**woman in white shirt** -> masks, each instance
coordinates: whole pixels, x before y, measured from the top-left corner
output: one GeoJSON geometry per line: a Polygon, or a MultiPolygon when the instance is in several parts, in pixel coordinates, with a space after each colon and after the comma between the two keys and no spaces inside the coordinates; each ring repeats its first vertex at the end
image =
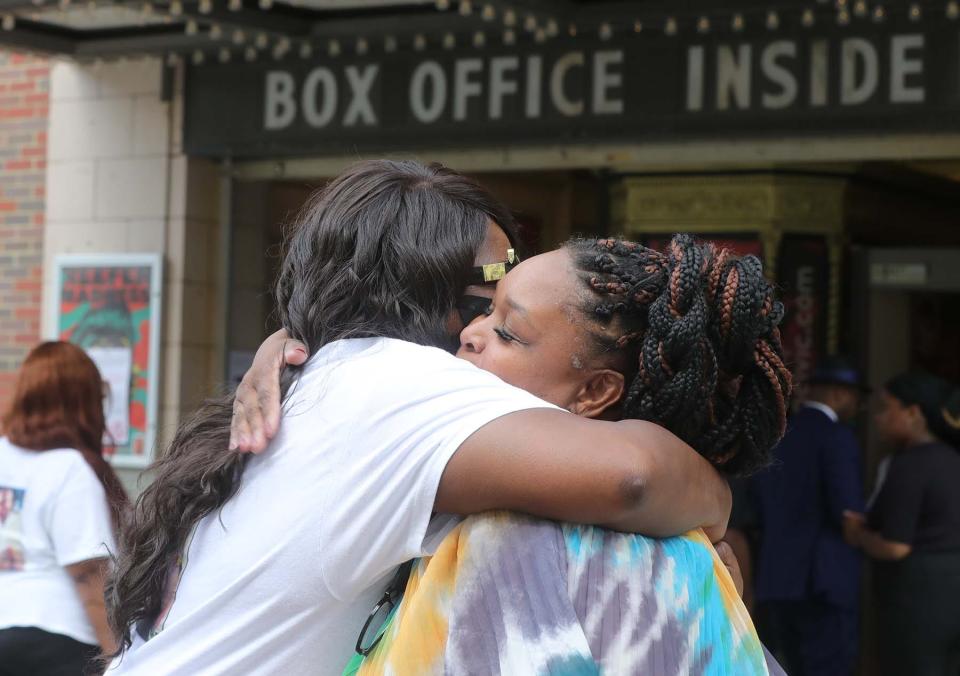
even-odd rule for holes
{"type": "Polygon", "coordinates": [[[101,650],[112,653],[116,644],[106,622],[103,586],[116,526],[127,499],[118,478],[102,456],[105,424],[102,404],[103,383],[95,363],[78,347],[66,342],[45,342],[31,351],[20,369],[9,408],[3,417],[0,441],[0,673],[37,676],[84,673],[101,650]]]}
{"type": "Polygon", "coordinates": [[[125,649],[110,673],[337,674],[355,643],[356,630],[400,563],[429,552],[451,524],[438,514],[470,514],[500,506],[551,518],[602,524],[657,535],[676,534],[700,525],[722,532],[730,507],[729,489],[708,462],[680,440],[653,424],[638,421],[606,422],[576,417],[449,354],[461,329],[457,309],[475,266],[504,260],[511,214],[470,179],[440,167],[408,162],[375,161],[358,164],[327,185],[305,206],[290,240],[277,283],[277,305],[282,324],[314,354],[309,363],[284,379],[289,388],[283,427],[268,452],[254,457],[228,449],[233,397],[209,402],[183,425],[155,468],[156,479],[141,495],[121,539],[118,566],[107,594],[112,620],[125,649]],[[471,469],[460,471],[448,462],[455,455],[471,469]],[[537,468],[538,482],[528,481],[531,467],[537,468]]]}

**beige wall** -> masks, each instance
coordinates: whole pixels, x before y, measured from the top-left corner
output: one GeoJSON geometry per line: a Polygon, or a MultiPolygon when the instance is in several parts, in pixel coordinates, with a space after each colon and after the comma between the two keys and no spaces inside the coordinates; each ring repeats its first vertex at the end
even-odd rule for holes
{"type": "MultiPolygon", "coordinates": [[[[61,253],[160,253],[164,257],[157,443],[162,446],[182,415],[213,389],[221,377],[222,355],[219,351],[218,226],[220,177],[217,166],[182,155],[177,101],[161,101],[161,62],[153,58],[92,65],[59,62],[52,66],[47,181],[47,216],[44,237],[44,270],[51,271],[54,256],[61,253]]],[[[49,312],[54,290],[48,273],[43,285],[44,335],[55,335],[49,312]]],[[[139,472],[127,470],[120,472],[128,486],[134,486],[139,472]]]]}

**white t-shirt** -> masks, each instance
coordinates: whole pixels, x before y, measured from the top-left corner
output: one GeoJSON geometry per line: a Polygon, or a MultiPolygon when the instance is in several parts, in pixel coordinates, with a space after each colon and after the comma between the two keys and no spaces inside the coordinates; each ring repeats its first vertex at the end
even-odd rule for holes
{"type": "Polygon", "coordinates": [[[87,560],[106,557],[114,548],[111,519],[104,488],[79,451],[69,449],[52,450],[39,452],[21,448],[0,437],[0,627],[35,627],[91,644],[97,644],[96,636],[65,566],[87,560]]]}
{"type": "Polygon", "coordinates": [[[340,674],[353,652],[359,631],[399,563],[429,553],[455,521],[449,517],[431,517],[441,475],[450,457],[471,434],[492,420],[515,411],[553,406],[443,351],[396,340],[367,338],[338,341],[325,347],[310,361],[286,400],[280,432],[265,453],[252,458],[244,472],[241,488],[221,511],[202,520],[192,536],[176,595],[159,633],[145,643],[140,637],[110,673],[162,674],[340,674]]]}

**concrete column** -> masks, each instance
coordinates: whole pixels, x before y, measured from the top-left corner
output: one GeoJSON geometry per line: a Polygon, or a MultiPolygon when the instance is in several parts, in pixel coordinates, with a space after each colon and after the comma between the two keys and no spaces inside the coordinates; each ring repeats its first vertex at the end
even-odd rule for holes
{"type": "MultiPolygon", "coordinates": [[[[163,448],[183,414],[210,392],[221,375],[214,338],[219,299],[217,265],[219,173],[215,164],[182,155],[179,94],[170,102],[161,101],[162,65],[159,59],[146,58],[94,65],[59,62],[52,65],[47,184],[48,203],[44,239],[44,267],[51,270],[53,258],[59,253],[161,253],[164,262],[157,448],[163,448]]],[[[48,275],[44,282],[43,303],[47,311],[54,300],[54,291],[48,275]]],[[[121,476],[132,489],[139,472],[124,470],[121,476]]],[[[48,312],[44,311],[44,335],[54,335],[48,312]]]]}

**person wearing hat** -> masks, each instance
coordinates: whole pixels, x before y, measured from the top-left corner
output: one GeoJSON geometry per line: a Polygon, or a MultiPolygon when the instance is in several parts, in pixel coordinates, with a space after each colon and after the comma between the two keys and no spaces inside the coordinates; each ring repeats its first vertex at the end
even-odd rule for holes
{"type": "Polygon", "coordinates": [[[849,424],[858,411],[863,390],[860,374],[846,359],[832,356],[819,363],[808,383],[807,398],[790,420],[784,437],[774,452],[774,464],[753,478],[750,487],[759,528],[759,548],[756,576],[756,596],[761,637],[792,676],[828,675],[833,676],[852,674],[856,664],[859,629],[858,615],[861,563],[859,552],[845,541],[844,511],[860,511],[862,506],[861,449],[849,424]]]}
{"type": "Polygon", "coordinates": [[[879,673],[888,676],[956,676],[960,669],[960,476],[960,387],[926,372],[908,372],[895,376],[886,383],[880,395],[881,408],[874,419],[881,437],[894,451],[883,483],[867,515],[851,512],[846,515],[852,543],[861,548],[872,561],[878,630],[879,673]]]}

